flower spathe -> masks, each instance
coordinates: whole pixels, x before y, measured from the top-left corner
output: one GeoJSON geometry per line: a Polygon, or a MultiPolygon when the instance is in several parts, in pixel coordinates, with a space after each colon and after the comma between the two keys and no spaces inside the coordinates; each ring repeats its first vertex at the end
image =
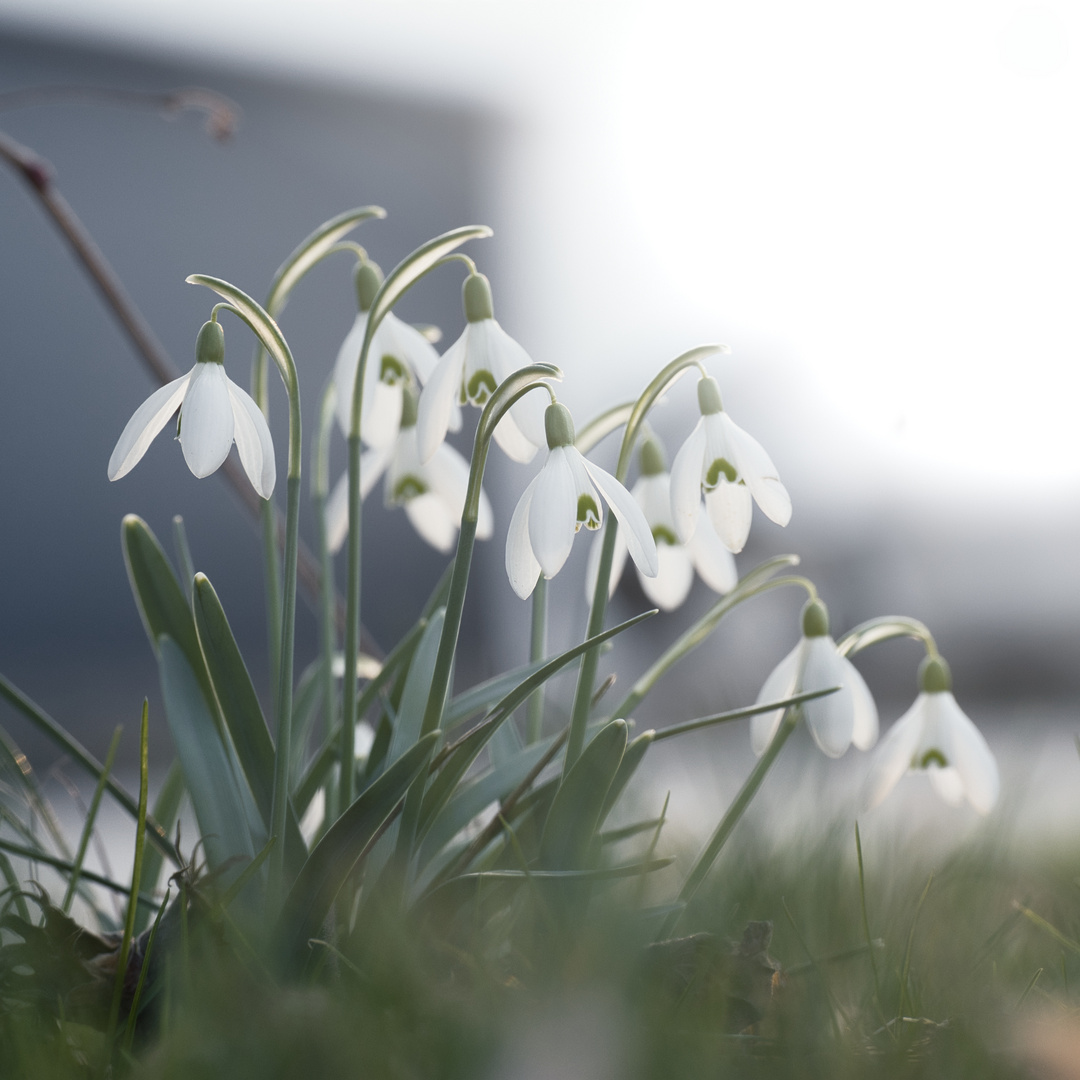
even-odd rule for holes
{"type": "MultiPolygon", "coordinates": [[[[483,274],[470,274],[463,286],[466,327],[462,334],[440,359],[425,386],[419,402],[418,423],[420,453],[424,461],[430,459],[452,425],[455,407],[466,404],[483,407],[497,387],[513,372],[533,363],[525,349],[507,334],[494,318],[489,282],[483,274]]],[[[528,393],[516,402],[494,430],[495,441],[510,458],[521,463],[530,462],[545,439],[543,400],[535,393],[528,393]]]]}
{"type": "MultiPolygon", "coordinates": [[[[679,541],[672,518],[670,496],[670,476],[664,467],[663,452],[656,440],[651,436],[642,443],[641,458],[642,474],[631,490],[631,495],[641,508],[656,544],[659,570],[654,578],[637,571],[641,588],[650,601],[664,611],[674,610],[684,602],[691,590],[695,569],[706,584],[717,593],[726,594],[736,586],[738,577],[733,556],[711,529],[697,529],[687,543],[679,541]]],[[[609,593],[613,592],[624,571],[628,551],[620,524],[617,534],[612,565],[609,593]]],[[[595,541],[590,550],[586,578],[586,598],[592,599],[599,567],[601,544],[595,541]]]]}
{"type": "Polygon", "coordinates": [[[108,479],[115,481],[130,472],[171,417],[179,410],[178,436],[186,463],[193,474],[201,479],[221,467],[235,441],[243,468],[257,493],[264,499],[270,499],[276,482],[276,468],[272,440],[264,415],[252,398],[225,374],[223,330],[215,320],[203,325],[196,343],[196,363],[188,373],[155,391],[133,414],[121,434],[108,463],[108,479]]]}
{"type": "Polygon", "coordinates": [[[951,691],[951,678],[946,664],[939,656],[926,657],[920,670],[920,693],[906,713],[893,725],[877,750],[867,781],[867,803],[870,808],[880,803],[907,771],[925,770],[938,794],[950,805],[957,806],[965,799],[981,814],[989,813],[998,799],[1000,783],[996,761],[983,736],[959,707],[951,691]]]}
{"type": "MultiPolygon", "coordinates": [[[[828,632],[828,616],[824,605],[818,600],[810,600],[803,610],[803,636],[794,649],[779,663],[766,680],[757,698],[758,704],[782,700],[801,693],[840,687],[835,693],[803,702],[800,707],[811,735],[820,749],[830,757],[841,757],[852,743],[861,750],[869,749],[876,742],[879,730],[877,709],[867,685],[854,665],[839,653],[835,642],[828,632]]],[[[784,709],[754,715],[751,721],[751,740],[754,753],[760,756],[768,747],[780,724],[784,709]]]]}
{"type": "Polygon", "coordinates": [[[751,523],[753,500],[772,521],[784,527],[791,518],[791,501],[772,461],[758,442],[734,423],[722,408],[718,385],[712,377],[703,377],[697,386],[701,418],[676,455],[671,472],[671,494],[672,512],[679,537],[686,543],[696,530],[703,495],[708,516],[717,534],[728,550],[738,554],[745,546],[751,523]]]}
{"type": "Polygon", "coordinates": [[[603,521],[602,502],[606,502],[623,528],[630,555],[643,573],[654,578],[659,568],[656,545],[642,510],[618,480],[583,457],[574,446],[573,422],[563,405],[553,402],[544,413],[549,454],[541,470],[527,486],[516,507],[509,526],[506,547],[506,569],[512,588],[523,599],[530,595],[541,572],[547,579],[555,576],[568,558],[576,534],[583,525],[590,530],[599,530],[603,521]]]}

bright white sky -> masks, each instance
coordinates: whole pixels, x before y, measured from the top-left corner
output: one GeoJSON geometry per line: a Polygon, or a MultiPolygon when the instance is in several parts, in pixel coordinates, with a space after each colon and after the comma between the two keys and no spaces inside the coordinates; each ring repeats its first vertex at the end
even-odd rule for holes
{"type": "MultiPolygon", "coordinates": [[[[628,393],[676,353],[705,339],[727,340],[735,349],[716,374],[730,373],[752,430],[797,426],[823,463],[846,456],[868,484],[879,461],[921,483],[998,492],[1019,482],[1075,506],[1080,489],[1080,438],[1076,421],[1080,343],[1074,313],[1080,293],[1080,78],[1080,4],[1002,0],[908,0],[904,3],[650,0],[410,0],[358,3],[341,0],[194,0],[173,4],[136,0],[0,0],[0,16],[119,42],[478,102],[524,120],[502,174],[501,218],[521,253],[511,313],[535,356],[573,368],[620,358],[628,393]],[[786,411],[769,421],[768,387],[754,386],[754,373],[789,390],[786,411]]],[[[600,386],[566,393],[571,404],[601,405],[600,386]]]]}

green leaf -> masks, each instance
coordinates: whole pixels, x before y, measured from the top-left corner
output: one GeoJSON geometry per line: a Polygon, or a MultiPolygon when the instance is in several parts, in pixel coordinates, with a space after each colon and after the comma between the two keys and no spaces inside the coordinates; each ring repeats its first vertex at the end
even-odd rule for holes
{"type": "Polygon", "coordinates": [[[182,765],[186,782],[211,867],[217,867],[233,856],[253,857],[266,841],[266,831],[259,819],[257,807],[242,774],[232,746],[224,740],[215,722],[199,683],[183,651],[167,634],[162,634],[158,640],[163,695],[169,728],[182,765]]]}
{"type": "MultiPolygon", "coordinates": [[[[185,789],[182,767],[178,759],[174,759],[158,792],[153,809],[153,818],[167,834],[172,830],[177,817],[185,789]]],[[[163,854],[152,844],[145,853],[143,869],[143,882],[148,892],[153,892],[156,887],[164,860],[163,854]]],[[[151,914],[144,908],[140,908],[136,924],[136,932],[142,932],[151,914]]]]}
{"type": "Polygon", "coordinates": [[[627,746],[627,726],[624,720],[613,720],[602,728],[586,746],[563,780],[548,815],[541,841],[539,866],[543,869],[583,869],[588,866],[595,838],[602,822],[608,792],[616,776],[627,746]]]}
{"type": "Polygon", "coordinates": [[[426,766],[441,733],[435,731],[422,738],[384,771],[380,777],[358,796],[326,833],[309,855],[286,899],[280,920],[278,938],[282,943],[286,959],[299,964],[307,953],[307,940],[317,935],[340,889],[396,813],[409,787],[426,766]]]}
{"type": "Polygon", "coordinates": [[[453,697],[444,712],[444,729],[448,730],[479,712],[487,710],[528,677],[541,669],[545,661],[539,661],[524,665],[479,684],[453,697]]]}
{"type": "Polygon", "coordinates": [[[655,739],[655,731],[649,730],[637,736],[627,745],[614,778],[611,783],[601,813],[601,822],[605,819],[615,804],[655,739]]]}

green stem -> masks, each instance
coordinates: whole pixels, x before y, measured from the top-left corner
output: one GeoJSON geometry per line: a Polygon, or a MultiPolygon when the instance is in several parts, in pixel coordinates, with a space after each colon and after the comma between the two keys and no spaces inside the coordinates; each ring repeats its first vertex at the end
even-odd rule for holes
{"type": "Polygon", "coordinates": [[[320,407],[318,426],[312,448],[312,497],[315,520],[317,549],[321,567],[320,616],[323,662],[324,729],[322,735],[324,739],[335,729],[335,682],[332,669],[333,656],[337,646],[335,619],[335,591],[332,556],[329,550],[325,514],[329,485],[329,449],[334,420],[335,387],[331,381],[324,391],[320,407]]]}
{"type": "MultiPolygon", "coordinates": [[[[664,368],[648,385],[635,403],[627,420],[615,475],[619,483],[625,483],[638,435],[648,413],[660,396],[691,367],[699,366],[706,357],[728,351],[727,346],[711,345],[696,348],[681,355],[664,368]]],[[[582,657],[572,710],[570,730],[563,770],[564,779],[584,748],[585,736],[600,654],[597,650],[591,650],[582,657]]],[[[617,526],[614,514],[608,514],[603,537],[597,580],[585,637],[594,637],[602,630],[606,611],[617,526]]]]}
{"type": "MultiPolygon", "coordinates": [[[[547,580],[541,572],[532,595],[532,614],[530,644],[530,662],[535,664],[543,659],[546,654],[547,603],[547,580]]],[[[531,744],[539,741],[541,737],[544,711],[544,696],[543,687],[539,687],[529,699],[527,709],[527,742],[531,744]]]]}

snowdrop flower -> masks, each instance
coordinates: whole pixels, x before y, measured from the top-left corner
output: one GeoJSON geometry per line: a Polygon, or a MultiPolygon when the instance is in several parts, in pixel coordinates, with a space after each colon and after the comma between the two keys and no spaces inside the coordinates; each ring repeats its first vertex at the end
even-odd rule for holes
{"type": "Polygon", "coordinates": [[[730,551],[737,553],[743,549],[749,533],[752,513],[751,497],[771,520],[784,527],[791,518],[791,502],[771,460],[759,443],[733,422],[723,410],[717,380],[704,376],[698,383],[698,398],[701,418],[676,455],[671,472],[672,512],[679,537],[686,543],[695,532],[703,494],[708,515],[719,538],[730,551]]]}
{"type": "Polygon", "coordinates": [[[871,808],[881,802],[907,770],[926,770],[938,794],[951,805],[959,805],[965,797],[980,814],[987,814],[996,802],[999,792],[999,776],[995,759],[982,735],[957,704],[951,690],[951,674],[945,661],[937,655],[924,658],[919,674],[921,692],[906,713],[893,725],[876,753],[867,783],[868,804],[871,808]]]}
{"type": "MultiPolygon", "coordinates": [[[[691,588],[695,569],[709,587],[724,595],[735,587],[738,577],[733,556],[711,529],[698,529],[686,544],[681,543],[676,533],[671,511],[669,477],[661,446],[650,436],[642,444],[640,456],[641,475],[630,492],[642,510],[656,544],[658,559],[658,572],[655,577],[648,577],[638,571],[641,588],[651,602],[664,611],[674,610],[684,602],[691,588]]],[[[613,592],[623,572],[628,551],[620,524],[617,535],[611,574],[609,593],[613,592]]],[[[591,601],[594,594],[602,546],[599,540],[591,546],[586,577],[586,598],[591,601]]]]}
{"type": "MultiPolygon", "coordinates": [[[[785,699],[796,694],[840,687],[835,693],[804,702],[800,707],[814,741],[825,754],[831,757],[841,757],[852,743],[861,750],[869,749],[878,739],[878,717],[876,707],[865,681],[850,661],[840,655],[829,630],[827,609],[821,600],[809,600],[803,610],[803,637],[767,678],[758,696],[757,704],[785,699]]],[[[760,756],[768,747],[780,724],[784,710],[754,715],[751,721],[751,739],[754,752],[760,756]]]]}
{"type": "Polygon", "coordinates": [[[265,417],[252,398],[226,375],[224,367],[224,336],[221,326],[215,321],[204,323],[196,342],[196,364],[187,374],[158,389],[136,410],[121,434],[108,463],[108,479],[115,481],[130,472],[174,413],[179,409],[178,436],[186,463],[196,478],[212,474],[223,464],[235,440],[243,468],[257,493],[264,499],[270,499],[277,479],[273,445],[265,417]]]}
{"type": "MultiPolygon", "coordinates": [[[[494,318],[490,284],[484,275],[472,273],[466,279],[462,290],[467,325],[463,333],[442,357],[428,380],[420,399],[418,422],[420,452],[423,460],[431,459],[451,423],[456,403],[483,407],[497,387],[515,371],[532,363],[525,350],[505,332],[494,318]]],[[[514,404],[493,432],[496,442],[509,457],[521,463],[529,463],[545,439],[543,399],[531,392],[514,404]]]]}
{"type": "MultiPolygon", "coordinates": [[[[364,499],[380,477],[385,475],[384,490],[386,506],[403,506],[413,526],[425,541],[444,554],[453,548],[465,504],[470,466],[459,453],[446,443],[441,443],[430,461],[422,464],[417,446],[416,399],[411,389],[405,387],[402,399],[401,426],[394,444],[388,449],[370,449],[361,456],[360,495],[364,499]]],[[[348,531],[348,474],[339,479],[327,502],[326,511],[328,547],[333,552],[340,550],[348,531]]],[[[476,536],[481,539],[490,538],[493,528],[492,510],[486,494],[481,492],[476,536]]]]}
{"type": "MultiPolygon", "coordinates": [[[[416,382],[423,384],[430,376],[438,361],[438,353],[422,334],[390,312],[381,321],[371,342],[366,366],[361,419],[361,438],[369,447],[391,448],[401,425],[403,389],[416,382]]],[[[333,372],[337,404],[337,419],[343,434],[347,437],[350,429],[353,394],[360,354],[367,326],[369,312],[382,279],[381,273],[375,264],[365,261],[358,263],[354,275],[359,310],[353,326],[340,348],[333,372]]],[[[450,425],[455,431],[460,425],[460,411],[455,422],[452,416],[450,425]]]]}
{"type": "Polygon", "coordinates": [[[542,469],[523,492],[510,522],[506,547],[506,568],[512,588],[523,600],[531,594],[541,571],[547,579],[556,575],[569,555],[575,535],[583,525],[590,530],[599,530],[603,521],[601,495],[623,527],[630,554],[641,571],[651,577],[657,574],[659,567],[656,545],[642,510],[627,491],[615,478],[586,459],[574,447],[574,424],[566,407],[554,402],[545,411],[545,429],[549,453],[542,469]]]}

